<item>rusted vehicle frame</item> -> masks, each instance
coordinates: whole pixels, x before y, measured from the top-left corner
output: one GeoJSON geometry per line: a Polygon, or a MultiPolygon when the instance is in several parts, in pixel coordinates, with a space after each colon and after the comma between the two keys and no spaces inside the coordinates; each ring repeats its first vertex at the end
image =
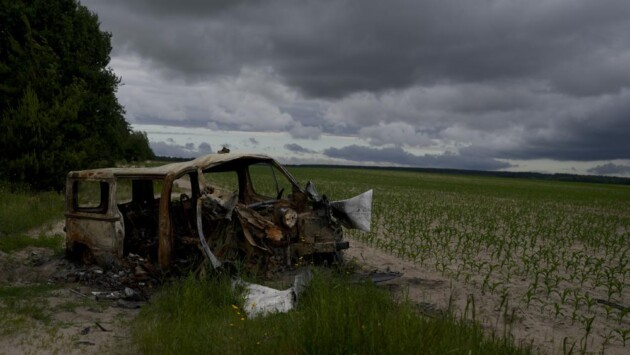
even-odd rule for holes
{"type": "Polygon", "coordinates": [[[148,168],[113,168],[76,171],[68,173],[66,191],[66,216],[67,250],[69,254],[81,256],[87,262],[95,261],[100,264],[110,264],[122,259],[129,251],[125,244],[131,237],[130,232],[145,234],[148,242],[157,239],[156,263],[163,269],[168,269],[173,263],[175,249],[186,243],[190,243],[210,257],[212,247],[217,248],[217,239],[238,237],[221,235],[222,230],[210,230],[206,233],[204,222],[220,220],[219,226],[238,228],[239,248],[251,253],[286,255],[286,264],[301,256],[334,256],[349,245],[343,238],[341,226],[368,230],[371,204],[371,191],[359,199],[331,203],[319,196],[310,182],[303,190],[286,169],[268,156],[245,154],[212,154],[189,161],[148,168]],[[291,185],[290,198],[265,199],[253,189],[249,167],[259,163],[266,163],[278,170],[291,185]],[[213,186],[205,180],[204,173],[215,171],[235,171],[238,181],[238,196],[233,196],[233,201],[216,199],[212,194],[213,186]],[[186,176],[190,182],[190,200],[173,201],[174,181],[186,176]],[[100,201],[83,204],[79,201],[80,185],[87,182],[99,189],[100,201]],[[133,182],[131,201],[124,204],[117,200],[118,183],[123,179],[133,182]],[[149,222],[139,221],[141,232],[132,228],[131,214],[147,217],[149,222]],[[175,221],[175,206],[183,211],[184,217],[175,221]],[[158,196],[153,189],[156,182],[162,185],[158,196]],[[147,208],[142,213],[134,214],[133,208],[147,208]],[[178,228],[184,228],[191,233],[175,233],[178,228]],[[211,209],[212,217],[203,212],[208,205],[211,209]],[[233,222],[234,215],[240,223],[233,222]]]}

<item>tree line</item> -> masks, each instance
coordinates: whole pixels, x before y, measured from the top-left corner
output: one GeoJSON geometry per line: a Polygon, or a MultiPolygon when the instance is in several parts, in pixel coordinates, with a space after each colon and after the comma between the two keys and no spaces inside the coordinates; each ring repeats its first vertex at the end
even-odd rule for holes
{"type": "Polygon", "coordinates": [[[594,175],[584,175],[560,173],[516,172],[504,171],[492,171],[437,168],[403,167],[393,167],[342,165],[329,165],[323,164],[319,165],[305,164],[297,166],[306,167],[319,167],[343,169],[360,169],[398,171],[416,172],[457,175],[485,176],[511,178],[558,181],[594,183],[622,185],[630,185],[630,178],[612,176],[594,175]]]}
{"type": "Polygon", "coordinates": [[[109,67],[111,47],[111,34],[101,31],[97,15],[75,0],[0,0],[0,179],[27,184],[38,189],[63,189],[67,172],[71,170],[109,166],[120,160],[132,161],[151,159],[153,155],[144,132],[133,131],[124,116],[125,112],[115,95],[121,80],[109,67]]]}

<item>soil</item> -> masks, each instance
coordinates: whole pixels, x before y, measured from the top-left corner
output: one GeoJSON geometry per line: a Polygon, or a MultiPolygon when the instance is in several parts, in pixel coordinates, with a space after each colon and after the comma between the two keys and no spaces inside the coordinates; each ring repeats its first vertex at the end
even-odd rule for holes
{"type": "MultiPolygon", "coordinates": [[[[429,316],[438,316],[449,311],[457,317],[479,322],[488,334],[507,335],[517,344],[532,344],[534,351],[546,354],[562,354],[565,341],[567,351],[575,342],[574,353],[578,353],[582,346],[581,342],[585,332],[581,323],[564,318],[556,318],[551,315],[552,310],[541,312],[536,309],[524,309],[503,304],[500,295],[487,292],[483,294],[479,287],[460,281],[454,280],[431,268],[426,268],[371,247],[360,241],[352,240],[351,247],[345,252],[346,259],[354,260],[367,271],[373,270],[398,272],[403,274],[400,278],[383,283],[393,290],[396,297],[406,297],[419,306],[419,311],[429,316]]],[[[586,350],[590,353],[621,354],[630,354],[630,349],[617,344],[608,344],[604,347],[602,338],[596,335],[592,335],[587,338],[586,350]]],[[[527,287],[522,280],[515,280],[512,287],[527,287]]]]}
{"type": "MultiPolygon", "coordinates": [[[[143,279],[142,260],[131,260],[137,264],[131,273],[115,271],[116,276],[101,269],[78,266],[47,249],[30,247],[11,254],[0,253],[0,286],[26,286],[32,284],[47,282],[54,285],[55,290],[43,298],[34,299],[53,309],[52,320],[46,325],[31,327],[15,332],[0,328],[0,354],[57,353],[69,354],[100,353],[135,353],[129,337],[130,324],[138,314],[149,288],[153,285],[149,280],[143,279]],[[113,279],[125,280],[118,283],[104,282],[113,279]]],[[[581,325],[549,317],[543,312],[534,312],[506,306],[499,295],[490,293],[483,294],[477,286],[451,279],[432,269],[423,267],[371,247],[357,240],[350,240],[351,246],[345,253],[346,260],[354,261],[363,271],[398,272],[401,276],[379,284],[390,289],[397,298],[407,298],[418,305],[418,311],[430,317],[438,317],[449,311],[456,316],[479,322],[489,334],[506,335],[512,338],[516,344],[532,344],[535,350],[544,353],[563,353],[563,339],[567,338],[569,348],[575,342],[574,353],[580,350],[584,330],[581,325]]],[[[45,234],[63,234],[63,222],[30,232],[34,236],[45,234]]],[[[605,349],[605,354],[628,354],[628,349],[618,345],[609,344],[605,349]]],[[[588,339],[587,350],[600,352],[602,340],[593,336],[588,339]]]]}
{"type": "MultiPolygon", "coordinates": [[[[101,283],[92,275],[101,275],[98,268],[81,267],[66,259],[63,255],[55,254],[51,249],[34,247],[29,247],[9,254],[0,252],[0,286],[27,287],[34,285],[49,284],[53,290],[28,300],[36,306],[44,306],[51,317],[45,323],[30,321],[24,322],[19,320],[0,323],[0,354],[35,354],[136,353],[131,345],[129,334],[129,324],[138,315],[142,302],[129,301],[122,297],[109,299],[100,295],[100,301],[92,292],[110,291],[106,286],[119,287],[121,285],[109,285],[101,283]]],[[[63,222],[30,231],[28,235],[33,236],[63,234],[63,222]]]]}

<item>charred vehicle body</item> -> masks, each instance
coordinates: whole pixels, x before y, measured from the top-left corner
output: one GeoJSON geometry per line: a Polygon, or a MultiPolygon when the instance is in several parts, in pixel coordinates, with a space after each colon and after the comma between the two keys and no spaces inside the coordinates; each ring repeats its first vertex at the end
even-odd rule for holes
{"type": "Polygon", "coordinates": [[[69,255],[81,258],[85,263],[95,262],[105,266],[118,263],[131,253],[146,258],[162,270],[169,270],[175,265],[202,261],[216,269],[225,263],[237,263],[250,269],[273,272],[306,260],[339,262],[342,251],[350,246],[344,239],[342,226],[370,231],[372,190],[350,199],[331,203],[324,195],[320,196],[310,181],[303,189],[287,170],[270,157],[259,155],[229,154],[211,154],[191,161],[144,168],[110,168],[69,172],[67,177],[66,196],[66,248],[69,255]]]}

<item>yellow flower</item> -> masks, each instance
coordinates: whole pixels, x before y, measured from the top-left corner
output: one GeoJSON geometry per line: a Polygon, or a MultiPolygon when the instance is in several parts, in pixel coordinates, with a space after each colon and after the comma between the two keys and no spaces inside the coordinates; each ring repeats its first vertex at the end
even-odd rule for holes
{"type": "Polygon", "coordinates": [[[231,307],[236,310],[238,310],[238,306],[237,306],[233,304],[232,303],[231,307]]]}
{"type": "Polygon", "coordinates": [[[241,321],[244,321],[246,319],[243,317],[241,317],[241,321]]]}

